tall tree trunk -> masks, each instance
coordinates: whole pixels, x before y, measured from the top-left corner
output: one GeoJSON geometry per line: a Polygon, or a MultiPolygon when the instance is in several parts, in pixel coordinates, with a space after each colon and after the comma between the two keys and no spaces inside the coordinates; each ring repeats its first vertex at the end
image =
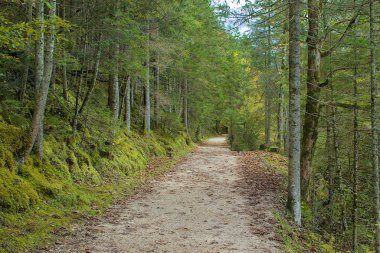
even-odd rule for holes
{"type": "Polygon", "coordinates": [[[267,93],[269,92],[267,89],[265,96],[265,145],[268,149],[270,147],[271,143],[271,100],[270,95],[267,93]]]}
{"type": "Polygon", "coordinates": [[[267,64],[267,70],[269,74],[269,77],[267,81],[269,82],[265,87],[265,143],[266,147],[270,147],[271,143],[271,106],[272,99],[271,94],[272,83],[271,70],[272,61],[271,63],[272,57],[271,51],[272,49],[271,43],[272,45],[271,30],[271,26],[269,22],[269,21],[271,17],[271,12],[269,8],[268,14],[269,12],[268,22],[267,39],[268,45],[267,64]]]}
{"type": "Polygon", "coordinates": [[[159,119],[159,99],[160,81],[160,75],[159,60],[159,56],[157,56],[156,64],[155,69],[155,80],[154,99],[154,117],[155,127],[158,127],[159,119]]]}
{"type": "Polygon", "coordinates": [[[330,224],[332,224],[333,212],[333,205],[335,190],[335,184],[334,186],[335,178],[335,169],[333,156],[334,152],[333,148],[332,121],[332,112],[331,107],[326,107],[327,120],[326,125],[326,142],[325,147],[327,159],[328,181],[328,199],[326,204],[327,206],[328,204],[330,213],[328,217],[330,222],[330,224]]]}
{"type": "Polygon", "coordinates": [[[151,118],[150,93],[150,27],[149,22],[148,20],[147,33],[147,45],[146,74],[145,96],[145,130],[148,137],[150,137],[151,125],[151,118]]]}
{"type": "Polygon", "coordinates": [[[358,100],[357,77],[358,73],[357,68],[357,49],[355,46],[354,51],[354,59],[355,63],[353,79],[353,91],[354,101],[353,124],[354,128],[353,151],[354,155],[353,162],[353,180],[352,197],[353,201],[352,206],[352,252],[354,253],[357,251],[358,237],[357,224],[358,216],[358,212],[357,208],[358,206],[357,202],[358,198],[358,181],[359,159],[359,140],[358,117],[358,110],[357,105],[358,107],[357,98],[358,100]]]}
{"type": "Polygon", "coordinates": [[[283,136],[284,150],[287,155],[289,151],[289,125],[288,114],[288,110],[284,108],[283,113],[284,111],[284,132],[283,136]]]}
{"type": "Polygon", "coordinates": [[[300,0],[289,0],[289,141],[288,184],[288,201],[287,206],[293,215],[294,221],[297,225],[301,226],[301,209],[300,174],[300,96],[300,8],[301,4],[300,0]]]}
{"type": "Polygon", "coordinates": [[[125,101],[125,120],[127,124],[127,130],[129,134],[131,131],[131,78],[132,77],[128,76],[126,84],[125,94],[126,98],[125,101]]]}
{"type": "Polygon", "coordinates": [[[56,72],[55,61],[53,61],[53,65],[51,78],[50,85],[51,90],[54,92],[56,87],[55,82],[56,84],[56,72]]]}
{"type": "MultiPolygon", "coordinates": [[[[358,108],[358,100],[357,102],[358,96],[358,49],[355,44],[353,50],[354,56],[354,60],[353,83],[353,95],[354,99],[353,122],[353,129],[354,133],[353,140],[353,172],[352,201],[352,252],[355,253],[357,252],[358,236],[358,226],[357,228],[358,220],[358,183],[359,161],[359,141],[358,108]]],[[[356,9],[356,0],[353,1],[354,9],[356,9]]],[[[357,35],[356,31],[352,32],[355,36],[357,35]]]]}
{"type": "Polygon", "coordinates": [[[111,63],[112,64],[111,68],[109,88],[108,101],[109,107],[112,113],[113,119],[119,119],[120,99],[119,73],[119,56],[120,52],[119,31],[120,27],[119,26],[120,18],[119,14],[120,6],[120,0],[114,0],[111,11],[111,18],[114,20],[112,25],[113,31],[115,37],[111,43],[110,47],[111,63]]]}
{"type": "Polygon", "coordinates": [[[62,80],[63,90],[63,94],[62,94],[65,101],[68,101],[68,79],[67,74],[66,59],[65,52],[63,52],[63,63],[64,61],[62,68],[62,80]]]}
{"type": "MultiPolygon", "coordinates": [[[[29,74],[30,60],[32,53],[32,39],[31,35],[28,35],[27,43],[26,44],[25,55],[23,59],[23,64],[24,68],[22,78],[21,84],[21,88],[18,95],[19,95],[19,99],[22,100],[25,98],[28,80],[29,74]]],[[[31,22],[33,18],[33,0],[28,0],[27,3],[27,17],[26,22],[31,22]]]]}
{"type": "Polygon", "coordinates": [[[279,149],[281,149],[283,141],[284,125],[284,115],[283,111],[284,111],[283,105],[284,95],[283,90],[283,86],[281,82],[279,89],[278,99],[277,110],[277,145],[279,149]]]}
{"type": "Polygon", "coordinates": [[[119,114],[120,102],[119,73],[118,59],[119,57],[119,44],[117,41],[112,47],[112,63],[113,61],[112,72],[110,77],[109,96],[109,106],[112,112],[113,117],[114,119],[118,119],[119,114]]]}
{"type": "Polygon", "coordinates": [[[44,22],[45,22],[44,13],[44,1],[42,0],[37,0],[36,3],[36,18],[38,23],[38,27],[36,29],[38,33],[38,37],[36,41],[35,54],[35,87],[37,94],[40,89],[44,73],[44,59],[45,39],[45,35],[44,31],[45,27],[44,22]]]}
{"type": "Polygon", "coordinates": [[[374,0],[370,0],[370,51],[371,73],[371,117],[372,139],[372,158],[373,174],[374,214],[375,241],[375,252],[378,253],[380,252],[380,201],[379,196],[380,192],[379,187],[379,162],[378,151],[379,153],[378,144],[378,119],[377,104],[378,90],[376,76],[376,55],[375,32],[375,11],[374,0]]]}
{"type": "MultiPolygon", "coordinates": [[[[63,66],[62,67],[62,76],[63,94],[62,94],[66,102],[67,100],[68,102],[68,86],[67,71],[66,52],[64,48],[62,51],[63,66]]],[[[62,3],[62,19],[65,20],[66,20],[66,0],[63,0],[62,3]]]]}
{"type": "MultiPolygon", "coordinates": [[[[44,34],[43,30],[44,2],[43,0],[37,0],[37,17],[41,23],[39,27],[41,33],[37,42],[36,53],[36,81],[37,93],[32,122],[32,127],[31,140],[29,146],[26,151],[24,158],[28,157],[34,146],[37,150],[38,155],[42,160],[43,154],[43,126],[44,116],[51,77],[52,73],[55,41],[55,27],[54,22],[49,23],[48,34],[46,45],[46,54],[44,58],[43,54],[44,50],[43,34],[44,34]],[[42,81],[41,78],[41,68],[43,70],[42,81]],[[41,63],[41,57],[43,60],[41,63]]],[[[56,0],[50,0],[49,18],[50,22],[54,19],[56,12],[56,0]]]]}
{"type": "Polygon", "coordinates": [[[88,66],[89,64],[87,62],[87,46],[88,48],[87,41],[88,41],[86,37],[85,39],[83,51],[83,64],[79,79],[79,81],[77,85],[76,94],[75,106],[73,119],[72,124],[72,128],[75,133],[77,130],[78,122],[78,118],[80,114],[79,112],[80,110],[80,97],[82,92],[82,88],[84,80],[86,77],[86,82],[87,80],[87,76],[85,77],[85,72],[88,73],[88,66]]]}
{"type": "MultiPolygon", "coordinates": [[[[287,134],[286,123],[287,125],[286,118],[286,110],[284,100],[285,95],[284,92],[284,86],[282,82],[282,80],[286,80],[285,79],[287,68],[286,63],[287,49],[284,45],[282,52],[283,53],[281,61],[281,75],[285,78],[280,81],[279,92],[278,113],[278,135],[277,137],[278,141],[278,146],[281,150],[282,147],[283,149],[287,154],[287,134]]],[[[286,34],[286,29],[284,28],[283,34],[286,34]]],[[[286,44],[286,40],[282,43],[286,44]]]]}
{"type": "MultiPolygon", "coordinates": [[[[154,72],[155,76],[155,80],[154,99],[154,110],[153,114],[154,122],[156,128],[158,127],[159,119],[159,106],[160,108],[159,101],[160,81],[160,56],[158,52],[156,52],[155,70],[154,72]]],[[[156,33],[155,36],[155,40],[158,40],[159,36],[159,25],[157,20],[155,29],[156,33]]]]}
{"type": "Polygon", "coordinates": [[[183,116],[183,90],[182,86],[183,84],[179,81],[177,85],[178,95],[178,116],[181,117],[183,116]]]}
{"type": "Polygon", "coordinates": [[[82,114],[84,109],[89,101],[90,97],[96,86],[99,69],[101,54],[101,49],[100,45],[98,45],[96,50],[95,59],[92,71],[93,73],[90,85],[87,90],[81,106],[78,113],[81,114],[82,114]]]}
{"type": "Polygon", "coordinates": [[[187,134],[189,134],[188,114],[188,79],[186,78],[183,83],[183,120],[184,124],[187,134]]]}
{"type": "Polygon", "coordinates": [[[318,124],[320,112],[319,100],[320,90],[319,84],[320,66],[319,32],[319,7],[318,0],[308,0],[308,24],[309,24],[307,41],[308,49],[307,85],[306,110],[305,109],[302,140],[301,165],[301,184],[302,200],[309,203],[309,186],[311,175],[312,159],[318,135],[318,124]]]}
{"type": "Polygon", "coordinates": [[[343,200],[342,177],[342,169],[340,159],[340,151],[338,139],[337,124],[337,109],[334,105],[332,108],[332,130],[333,140],[335,165],[336,177],[335,183],[337,188],[335,197],[340,211],[340,220],[341,230],[344,231],[346,227],[345,220],[345,213],[343,200]]]}
{"type": "Polygon", "coordinates": [[[130,104],[131,110],[133,109],[134,105],[134,94],[137,88],[136,89],[137,85],[137,82],[134,80],[133,84],[131,81],[131,87],[130,85],[131,89],[130,96],[131,96],[130,101],[131,99],[130,104]]]}

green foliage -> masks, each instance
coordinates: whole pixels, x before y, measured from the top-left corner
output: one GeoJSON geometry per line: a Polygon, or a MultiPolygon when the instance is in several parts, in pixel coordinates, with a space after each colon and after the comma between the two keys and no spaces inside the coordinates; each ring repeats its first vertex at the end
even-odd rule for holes
{"type": "Polygon", "coordinates": [[[130,193],[144,180],[165,170],[166,165],[156,171],[144,171],[150,162],[156,158],[171,157],[170,164],[192,147],[192,140],[201,140],[205,135],[234,129],[235,140],[234,147],[240,150],[257,148],[260,127],[250,108],[253,104],[249,97],[255,91],[252,87],[252,70],[250,64],[250,46],[245,39],[237,38],[227,33],[217,18],[208,0],[175,0],[145,1],[122,0],[118,9],[114,1],[73,1],[73,4],[62,6],[56,18],[44,20],[46,38],[53,23],[57,30],[54,56],[55,84],[50,86],[44,118],[44,157],[41,161],[33,154],[21,165],[22,158],[30,140],[30,127],[36,93],[34,80],[36,74],[33,49],[39,35],[36,28],[40,21],[33,17],[31,22],[27,22],[26,1],[3,1],[0,13],[0,137],[0,187],[3,201],[0,207],[0,222],[3,226],[0,230],[0,248],[15,252],[38,245],[53,231],[67,225],[79,212],[83,215],[94,215],[101,211],[93,207],[105,208],[114,197],[126,192],[130,193]],[[108,77],[117,66],[119,73],[120,93],[123,94],[127,75],[131,77],[133,90],[132,132],[127,131],[125,121],[113,119],[107,104],[108,77]],[[158,116],[152,120],[155,126],[149,139],[144,133],[145,84],[148,70],[150,73],[152,115],[154,104],[158,104],[158,116]],[[77,102],[80,106],[88,90],[92,91],[88,104],[78,118],[78,126],[75,132],[71,127],[77,102]],[[95,57],[98,47],[101,51],[99,73],[93,91],[90,86],[94,73],[95,57]],[[120,46],[118,61],[109,56],[110,49],[117,41],[120,46]],[[65,69],[68,92],[67,100],[62,97],[65,69]],[[185,112],[189,119],[189,129],[184,126],[185,112]],[[25,96],[21,97],[22,84],[26,84],[25,96]],[[183,85],[185,81],[189,84],[185,97],[183,85]],[[188,112],[184,111],[184,100],[188,101],[188,112]],[[156,84],[158,71],[161,85],[156,84]],[[147,58],[152,68],[147,69],[147,58]]]}

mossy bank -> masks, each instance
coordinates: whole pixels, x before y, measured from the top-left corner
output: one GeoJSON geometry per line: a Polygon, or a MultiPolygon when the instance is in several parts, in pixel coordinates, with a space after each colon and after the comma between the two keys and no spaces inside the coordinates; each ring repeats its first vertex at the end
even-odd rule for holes
{"type": "Polygon", "coordinates": [[[114,201],[120,198],[133,193],[138,186],[147,179],[160,173],[171,166],[180,157],[186,154],[193,146],[187,135],[181,132],[175,134],[162,131],[154,133],[148,138],[137,134],[129,133],[123,127],[100,131],[103,127],[92,127],[76,133],[65,133],[65,129],[59,129],[55,123],[50,131],[56,133],[47,135],[44,145],[45,155],[43,161],[32,155],[21,166],[19,161],[22,149],[27,141],[26,131],[20,126],[13,125],[10,120],[0,116],[0,196],[0,252],[21,252],[27,249],[39,247],[54,239],[56,233],[62,234],[70,224],[100,214],[114,201]],[[155,169],[145,170],[152,161],[156,164],[155,169]]]}

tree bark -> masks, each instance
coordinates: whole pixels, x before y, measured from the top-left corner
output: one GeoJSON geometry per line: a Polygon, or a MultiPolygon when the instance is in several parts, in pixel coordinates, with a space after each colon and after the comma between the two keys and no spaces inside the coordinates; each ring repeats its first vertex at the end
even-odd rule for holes
{"type": "Polygon", "coordinates": [[[353,141],[353,151],[354,155],[353,162],[353,180],[352,197],[353,201],[352,206],[352,252],[357,252],[358,236],[357,226],[358,216],[358,209],[357,211],[358,203],[358,181],[359,159],[359,140],[358,117],[358,112],[357,105],[358,91],[357,87],[358,87],[357,77],[358,73],[357,68],[357,50],[355,46],[354,51],[354,57],[355,65],[353,79],[353,92],[354,100],[353,123],[354,136],[353,141]]]}
{"type": "Polygon", "coordinates": [[[287,207],[290,211],[292,213],[295,224],[301,226],[301,205],[300,172],[300,94],[300,7],[301,3],[300,0],[289,0],[289,141],[288,184],[288,200],[287,207]]]}
{"type": "Polygon", "coordinates": [[[337,108],[333,106],[332,111],[332,130],[333,140],[334,152],[335,158],[334,156],[335,162],[336,180],[334,180],[336,185],[337,189],[335,192],[335,200],[337,203],[340,210],[340,221],[341,229],[343,232],[346,228],[345,219],[345,212],[343,200],[342,178],[342,169],[340,159],[340,151],[338,139],[337,124],[337,108]]]}
{"type": "MultiPolygon", "coordinates": [[[[271,52],[272,48],[271,43],[272,45],[271,32],[271,26],[268,20],[267,41],[268,42],[267,65],[267,70],[269,75],[268,82],[265,87],[265,144],[267,148],[269,148],[271,144],[271,112],[272,106],[271,87],[273,84],[272,85],[271,68],[272,63],[271,61],[272,56],[271,52]]],[[[269,21],[271,17],[271,12],[269,8],[268,15],[268,19],[269,21]]]]}
{"type": "Polygon", "coordinates": [[[51,76],[50,87],[53,92],[55,91],[56,87],[55,82],[56,84],[56,69],[55,65],[56,65],[54,61],[53,60],[52,74],[51,76]]]}
{"type": "Polygon", "coordinates": [[[119,114],[120,102],[119,73],[118,61],[119,55],[119,51],[120,51],[118,42],[114,42],[116,43],[112,46],[112,61],[113,63],[112,70],[109,87],[109,106],[112,112],[113,117],[114,119],[118,119],[119,114]]]}
{"type": "MultiPolygon", "coordinates": [[[[67,57],[63,56],[63,60],[64,62],[62,68],[62,76],[63,94],[62,94],[65,101],[68,101],[68,84],[67,71],[66,62],[66,58],[67,57]]],[[[65,55],[65,52],[63,52],[63,55],[65,55]]]]}
{"type": "Polygon", "coordinates": [[[283,110],[284,112],[283,104],[284,96],[283,87],[282,83],[280,83],[279,90],[277,108],[277,145],[279,149],[281,149],[283,141],[284,125],[284,115],[283,110]]]}
{"type": "MultiPolygon", "coordinates": [[[[51,77],[52,73],[55,41],[55,26],[53,22],[51,22],[48,28],[49,34],[46,43],[46,53],[45,57],[43,56],[44,48],[44,40],[43,31],[44,27],[43,23],[44,9],[44,0],[37,0],[37,16],[40,22],[39,27],[41,34],[37,42],[36,59],[36,81],[37,93],[32,122],[32,127],[31,140],[29,146],[26,151],[24,159],[28,157],[34,147],[36,148],[39,158],[42,159],[43,155],[43,126],[44,116],[51,77]],[[41,69],[43,73],[41,80],[41,69]]],[[[50,0],[49,20],[53,21],[56,13],[56,0],[50,0]]]]}
{"type": "MultiPolygon", "coordinates": [[[[18,95],[20,100],[24,100],[26,93],[27,86],[28,82],[30,63],[30,59],[32,54],[32,39],[31,35],[29,35],[27,40],[24,58],[23,59],[23,64],[24,68],[21,83],[21,88],[18,95]]],[[[27,3],[27,17],[26,21],[30,23],[33,19],[33,2],[32,0],[28,0],[27,3]]]]}
{"type": "Polygon", "coordinates": [[[148,137],[149,138],[150,137],[151,125],[151,118],[150,93],[150,27],[149,22],[148,20],[147,33],[147,45],[146,72],[146,76],[145,95],[145,130],[148,137]]]}
{"type": "Polygon", "coordinates": [[[186,78],[183,83],[183,120],[184,124],[187,134],[189,134],[188,114],[188,79],[186,78]]]}
{"type": "Polygon", "coordinates": [[[320,77],[320,60],[319,37],[319,7],[318,0],[308,0],[308,24],[309,24],[307,41],[308,47],[307,87],[306,110],[305,109],[302,140],[301,163],[301,186],[302,200],[307,203],[310,201],[309,194],[309,186],[312,168],[312,159],[318,135],[318,124],[320,112],[319,98],[320,92],[319,81],[320,77]]]}
{"type": "Polygon", "coordinates": [[[45,39],[45,35],[44,31],[45,27],[44,22],[45,22],[44,13],[44,1],[42,0],[37,0],[36,3],[36,18],[38,23],[38,27],[36,29],[38,33],[38,37],[36,41],[35,54],[35,68],[36,66],[35,73],[35,86],[36,92],[38,92],[41,85],[44,73],[44,57],[45,39]]]}
{"type": "MultiPolygon", "coordinates": [[[[156,52],[156,56],[155,73],[155,80],[154,99],[154,113],[153,111],[154,117],[154,123],[156,128],[158,127],[159,119],[159,106],[160,108],[159,101],[160,81],[160,65],[159,67],[160,61],[160,56],[158,52],[156,52]]],[[[156,23],[156,34],[155,39],[158,40],[159,36],[159,29],[158,20],[156,23]]]]}
{"type": "Polygon", "coordinates": [[[82,114],[84,109],[89,101],[91,95],[95,88],[99,71],[100,60],[101,56],[101,49],[100,45],[98,45],[96,50],[95,59],[93,67],[93,73],[90,85],[88,88],[84,98],[81,106],[78,113],[81,114],[82,114]]]}
{"type": "Polygon", "coordinates": [[[325,147],[327,159],[328,181],[328,199],[326,205],[329,205],[330,216],[329,214],[328,218],[330,219],[330,224],[331,224],[333,216],[333,205],[335,189],[335,184],[334,186],[335,178],[335,171],[333,155],[334,153],[333,147],[332,128],[332,119],[331,114],[332,116],[331,107],[327,107],[326,110],[326,114],[328,114],[327,118],[326,127],[326,142],[325,147]]]}
{"type": "Polygon", "coordinates": [[[137,88],[134,87],[137,87],[137,82],[134,80],[133,84],[131,81],[131,87],[130,85],[131,89],[130,96],[131,96],[130,100],[130,104],[131,110],[133,109],[134,105],[134,93],[137,88]]]}
{"type": "Polygon", "coordinates": [[[125,119],[127,126],[127,130],[129,134],[131,131],[131,78],[132,77],[128,76],[126,85],[125,94],[126,98],[125,101],[125,119]]]}
{"type": "Polygon", "coordinates": [[[270,147],[271,143],[271,100],[267,90],[266,92],[265,97],[265,145],[268,149],[270,147]]]}
{"type": "Polygon", "coordinates": [[[87,38],[85,38],[84,46],[83,51],[83,64],[79,79],[79,81],[77,85],[76,94],[75,106],[73,119],[72,124],[72,128],[75,133],[77,130],[78,122],[78,118],[80,114],[79,112],[80,108],[80,98],[82,90],[83,83],[85,77],[87,81],[87,77],[88,76],[84,77],[85,71],[87,74],[89,65],[87,62],[87,46],[88,48],[87,42],[87,38]]]}
{"type": "Polygon", "coordinates": [[[378,121],[377,102],[378,90],[376,76],[376,55],[375,32],[375,11],[374,0],[370,0],[370,52],[371,74],[370,83],[371,81],[371,117],[372,139],[372,156],[373,176],[374,212],[374,220],[375,244],[374,249],[376,253],[380,253],[380,201],[379,196],[380,192],[379,185],[379,159],[378,154],[379,150],[378,145],[378,121]]]}
{"type": "Polygon", "coordinates": [[[288,114],[288,110],[284,108],[283,113],[284,111],[284,132],[283,136],[284,148],[285,153],[288,154],[289,150],[289,125],[288,114]]]}
{"type": "MultiPolygon", "coordinates": [[[[63,49],[62,54],[63,63],[62,70],[62,78],[63,84],[62,82],[63,88],[63,94],[62,94],[66,102],[67,100],[68,102],[68,81],[67,77],[66,54],[65,49],[63,49]]],[[[66,0],[63,0],[62,3],[62,19],[65,20],[66,20],[66,0]]]]}

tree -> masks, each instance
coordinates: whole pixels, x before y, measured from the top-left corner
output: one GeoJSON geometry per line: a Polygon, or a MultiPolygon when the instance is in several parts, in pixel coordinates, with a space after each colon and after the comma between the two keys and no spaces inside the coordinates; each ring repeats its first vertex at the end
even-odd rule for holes
{"type": "Polygon", "coordinates": [[[300,167],[300,128],[301,124],[300,119],[300,8],[301,2],[298,0],[289,0],[289,147],[288,190],[288,203],[287,205],[293,216],[295,223],[300,226],[301,224],[301,210],[300,167]]]}
{"type": "Polygon", "coordinates": [[[37,0],[37,14],[39,25],[39,37],[36,48],[36,74],[35,83],[37,92],[32,122],[31,140],[26,150],[24,158],[28,157],[34,147],[36,148],[39,156],[42,160],[43,154],[43,126],[44,116],[48,94],[52,73],[54,52],[55,40],[55,28],[54,21],[56,10],[56,0],[51,0],[49,3],[49,19],[50,23],[48,29],[49,33],[46,39],[46,47],[43,46],[45,45],[44,38],[44,8],[45,2],[42,0],[37,0]],[[46,53],[44,56],[44,50],[46,53]]]}
{"type": "Polygon", "coordinates": [[[375,31],[374,25],[375,23],[375,11],[374,0],[370,0],[369,5],[370,3],[370,58],[371,72],[370,76],[371,90],[371,118],[372,140],[372,155],[373,177],[374,210],[375,244],[375,252],[380,252],[380,200],[379,196],[380,192],[379,185],[379,170],[378,129],[378,117],[377,106],[378,90],[376,76],[376,54],[375,31]]]}
{"type": "Polygon", "coordinates": [[[148,19],[147,32],[146,30],[147,35],[146,56],[146,74],[145,95],[145,128],[147,136],[150,137],[151,125],[151,108],[150,91],[151,93],[150,84],[150,22],[148,19]]]}

